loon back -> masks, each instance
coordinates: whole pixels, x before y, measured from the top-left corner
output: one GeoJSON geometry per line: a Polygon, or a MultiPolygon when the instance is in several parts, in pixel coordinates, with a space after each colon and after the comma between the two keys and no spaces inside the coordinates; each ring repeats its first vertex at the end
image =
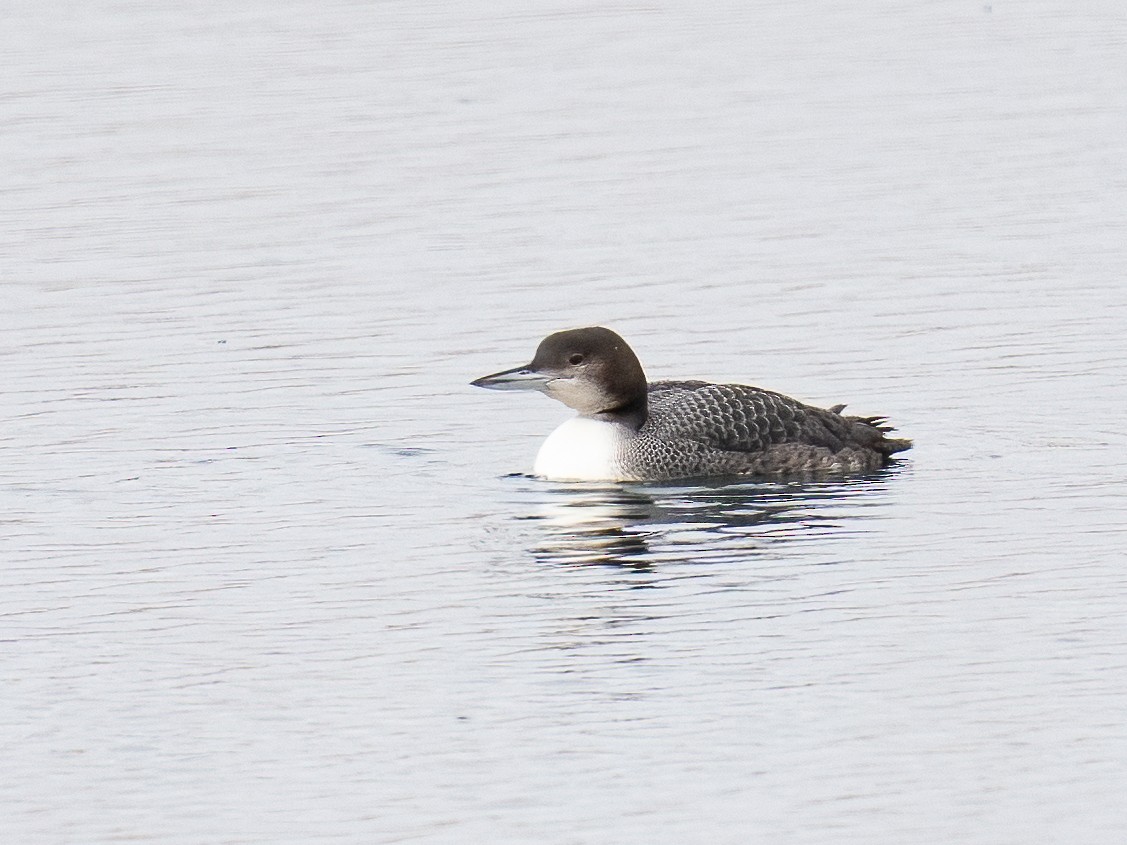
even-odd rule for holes
{"type": "Polygon", "coordinates": [[[662,381],[649,384],[649,414],[641,431],[660,437],[687,437],[724,450],[749,452],[765,450],[773,445],[796,442],[837,450],[849,444],[869,447],[890,454],[910,448],[910,441],[885,438],[885,433],[892,430],[881,417],[843,416],[844,404],[825,409],[807,405],[784,395],[748,385],[711,383],[702,381],[662,381]]]}
{"type": "Polygon", "coordinates": [[[885,464],[892,454],[911,448],[911,441],[886,437],[891,430],[880,417],[843,416],[844,405],[826,409],[810,406],[781,394],[748,385],[711,383],[702,381],[662,381],[649,384],[647,417],[627,463],[633,473],[653,477],[658,473],[667,478],[717,474],[780,475],[798,473],[871,471],[885,464]],[[659,468],[668,467],[669,475],[659,468]]]}

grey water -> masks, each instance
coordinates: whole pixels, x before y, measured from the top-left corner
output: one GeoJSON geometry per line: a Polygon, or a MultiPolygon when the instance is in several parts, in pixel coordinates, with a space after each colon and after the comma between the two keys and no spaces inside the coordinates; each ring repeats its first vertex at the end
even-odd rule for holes
{"type": "Polygon", "coordinates": [[[874,843],[1121,843],[1127,833],[1127,368],[1127,18],[1118,2],[610,3],[205,2],[48,4],[9,0],[0,14],[0,744],[0,841],[15,843],[874,843]],[[693,377],[757,384],[820,405],[886,415],[916,447],[883,473],[844,480],[628,485],[555,485],[526,476],[541,439],[569,413],[543,397],[476,392],[470,379],[527,361],[543,334],[589,323],[609,325],[630,340],[651,378],[693,377]]]}

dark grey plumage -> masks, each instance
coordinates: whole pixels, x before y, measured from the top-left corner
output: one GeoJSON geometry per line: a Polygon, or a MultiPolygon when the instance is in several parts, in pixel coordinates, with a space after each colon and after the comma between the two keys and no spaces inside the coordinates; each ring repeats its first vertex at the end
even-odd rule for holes
{"type": "Polygon", "coordinates": [[[881,419],[841,415],[842,405],[828,410],[809,406],[789,397],[751,386],[690,381],[661,381],[648,385],[648,414],[637,435],[627,446],[623,458],[624,469],[637,477],[658,480],[697,476],[736,474],[775,476],[812,473],[854,473],[874,470],[884,465],[892,454],[910,448],[910,441],[885,437],[890,430],[881,419]]]}

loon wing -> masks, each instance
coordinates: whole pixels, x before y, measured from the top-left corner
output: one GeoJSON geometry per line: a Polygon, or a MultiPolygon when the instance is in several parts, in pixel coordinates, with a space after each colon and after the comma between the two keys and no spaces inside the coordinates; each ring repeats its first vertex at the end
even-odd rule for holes
{"type": "Polygon", "coordinates": [[[761,452],[779,444],[800,444],[827,448],[834,453],[848,445],[863,446],[887,453],[900,450],[892,446],[906,441],[885,440],[880,424],[883,420],[842,416],[838,407],[828,410],[806,405],[787,396],[752,386],[691,381],[664,381],[649,385],[649,416],[643,428],[644,432],[665,440],[689,439],[724,451],[761,452]]]}

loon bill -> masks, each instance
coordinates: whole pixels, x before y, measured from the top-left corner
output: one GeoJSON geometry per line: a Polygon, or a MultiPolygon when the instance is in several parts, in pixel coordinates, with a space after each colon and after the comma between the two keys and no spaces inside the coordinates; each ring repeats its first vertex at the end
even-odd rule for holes
{"type": "Polygon", "coordinates": [[[619,335],[601,326],[555,332],[542,340],[530,364],[479,378],[472,385],[494,390],[538,390],[578,411],[578,415],[559,426],[541,446],[534,465],[534,475],[557,481],[656,481],[698,477],[738,475],[775,477],[816,474],[839,475],[868,472],[888,464],[893,454],[911,448],[911,440],[887,437],[892,430],[883,417],[845,416],[843,404],[829,409],[812,407],[787,396],[752,386],[694,381],[662,381],[649,383],[634,352],[619,335]]]}

